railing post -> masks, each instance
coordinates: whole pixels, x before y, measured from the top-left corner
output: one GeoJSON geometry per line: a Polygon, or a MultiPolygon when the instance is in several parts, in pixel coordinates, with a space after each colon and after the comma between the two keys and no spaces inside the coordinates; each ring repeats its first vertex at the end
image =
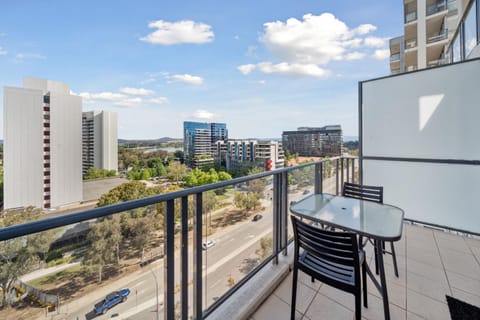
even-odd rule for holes
{"type": "Polygon", "coordinates": [[[182,319],[188,319],[188,196],[184,196],[182,199],[181,206],[182,210],[181,215],[181,237],[182,241],[181,256],[181,309],[182,319]]]}
{"type": "Polygon", "coordinates": [[[322,162],[315,165],[315,194],[319,194],[323,193],[323,164],[322,162]]]}
{"type": "Polygon", "coordinates": [[[355,158],[352,158],[352,170],[351,168],[352,181],[350,182],[355,183],[355,158]]]}
{"type": "Polygon", "coordinates": [[[344,178],[344,158],[342,157],[340,157],[340,163],[341,173],[340,178],[341,176],[340,181],[340,185],[343,186],[344,178]]]}
{"type": "Polygon", "coordinates": [[[194,253],[193,266],[193,281],[194,285],[193,290],[193,311],[194,319],[199,320],[203,318],[202,301],[203,301],[202,292],[202,228],[203,230],[202,221],[202,208],[203,204],[202,193],[196,193],[196,208],[194,216],[193,248],[194,248],[193,255],[194,253]]]}
{"type": "Polygon", "coordinates": [[[350,158],[346,158],[346,181],[349,182],[350,182],[350,170],[349,172],[350,166],[350,158]]]}
{"type": "Polygon", "coordinates": [[[272,248],[274,256],[273,263],[278,265],[278,256],[280,249],[280,243],[281,239],[280,230],[281,230],[280,223],[281,219],[280,215],[281,211],[281,178],[280,174],[275,174],[273,177],[273,231],[272,248]]]}
{"type": "MultiPolygon", "coordinates": [[[[175,312],[174,293],[175,295],[174,272],[174,263],[175,259],[174,254],[174,199],[166,201],[166,210],[164,218],[164,237],[165,241],[164,248],[165,246],[164,265],[164,319],[174,319],[175,312]]],[[[158,310],[159,306],[157,304],[157,318],[158,316],[158,310]]]]}
{"type": "Polygon", "coordinates": [[[336,180],[335,178],[336,182],[336,195],[340,194],[339,193],[339,159],[337,159],[336,162],[336,180]]]}
{"type": "Polygon", "coordinates": [[[281,212],[280,210],[281,216],[280,223],[281,241],[280,245],[284,248],[283,253],[285,257],[288,253],[287,249],[288,237],[288,209],[289,211],[288,204],[288,172],[282,172],[281,177],[281,198],[280,196],[281,204],[281,212]]]}

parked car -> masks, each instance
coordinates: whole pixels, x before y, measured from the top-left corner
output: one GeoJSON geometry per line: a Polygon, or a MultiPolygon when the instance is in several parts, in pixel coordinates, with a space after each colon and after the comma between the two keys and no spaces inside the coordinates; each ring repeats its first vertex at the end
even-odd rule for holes
{"type": "Polygon", "coordinates": [[[310,192],[311,191],[307,189],[303,191],[303,195],[309,194],[310,192]]]}
{"type": "Polygon", "coordinates": [[[252,219],[253,222],[257,221],[261,219],[262,219],[263,216],[260,214],[256,214],[258,215],[255,215],[252,219]]]}
{"type": "Polygon", "coordinates": [[[213,247],[216,243],[216,241],[214,240],[207,240],[207,241],[202,243],[202,248],[203,250],[207,250],[208,248],[213,247]]]}
{"type": "Polygon", "coordinates": [[[130,294],[130,290],[127,288],[117,291],[113,292],[107,295],[104,300],[101,301],[94,306],[94,310],[96,315],[105,314],[108,310],[116,305],[121,302],[123,302],[127,300],[127,296],[130,294]]]}

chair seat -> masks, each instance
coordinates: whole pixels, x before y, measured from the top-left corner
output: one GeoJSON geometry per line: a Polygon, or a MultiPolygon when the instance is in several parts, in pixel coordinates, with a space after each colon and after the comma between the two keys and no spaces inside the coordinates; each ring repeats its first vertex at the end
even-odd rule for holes
{"type": "MultiPolygon", "coordinates": [[[[299,269],[311,275],[312,271],[317,278],[324,278],[330,279],[335,281],[339,281],[347,285],[355,286],[355,268],[342,265],[328,261],[317,256],[312,255],[308,252],[303,252],[299,257],[299,269]]],[[[363,250],[359,250],[359,259],[361,265],[365,259],[365,253],[363,250]]]]}

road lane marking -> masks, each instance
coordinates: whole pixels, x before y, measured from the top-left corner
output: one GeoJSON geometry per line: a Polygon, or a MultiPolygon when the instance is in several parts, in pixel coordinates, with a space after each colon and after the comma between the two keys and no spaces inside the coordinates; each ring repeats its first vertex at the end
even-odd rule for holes
{"type": "MultiPolygon", "coordinates": [[[[150,299],[127,311],[127,312],[120,314],[120,319],[127,319],[127,318],[139,313],[144,310],[156,305],[157,298],[155,297],[154,297],[150,299]]],[[[164,298],[163,294],[160,294],[158,298],[159,302],[163,302],[163,298],[164,298]]],[[[159,307],[159,313],[162,308],[163,308],[161,304],[159,307]]]]}

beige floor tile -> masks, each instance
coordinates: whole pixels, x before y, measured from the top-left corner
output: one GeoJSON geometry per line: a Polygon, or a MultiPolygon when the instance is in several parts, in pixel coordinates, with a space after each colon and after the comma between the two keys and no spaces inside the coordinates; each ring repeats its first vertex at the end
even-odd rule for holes
{"type": "MultiPolygon", "coordinates": [[[[305,285],[299,281],[297,285],[297,291],[296,308],[299,312],[303,314],[306,310],[312,301],[315,295],[316,291],[305,285]]],[[[274,294],[286,303],[290,305],[292,296],[292,275],[289,275],[280,285],[275,291],[274,294]]]]}
{"type": "MultiPolygon", "coordinates": [[[[286,320],[290,319],[290,311],[291,313],[290,305],[287,304],[275,295],[271,295],[256,311],[253,316],[252,316],[254,320],[269,320],[273,319],[278,320],[286,320]]],[[[302,318],[302,314],[297,311],[295,318],[300,320],[302,318]]]]}
{"type": "Polygon", "coordinates": [[[478,262],[475,257],[470,254],[462,253],[457,251],[445,249],[441,251],[442,260],[446,270],[450,271],[470,277],[476,279],[480,280],[480,266],[478,262]]]}
{"type": "Polygon", "coordinates": [[[469,237],[465,237],[464,239],[468,246],[473,247],[480,248],[480,237],[471,238],[469,237]]]}
{"type": "Polygon", "coordinates": [[[424,238],[433,238],[433,231],[430,229],[419,226],[411,225],[406,225],[405,231],[407,240],[413,239],[424,238]]]}
{"type": "Polygon", "coordinates": [[[441,266],[441,262],[440,255],[437,249],[436,245],[432,246],[425,247],[415,246],[417,245],[412,245],[407,247],[407,259],[413,259],[417,261],[422,262],[431,266],[441,266]]]}
{"type": "MultiPolygon", "coordinates": [[[[299,281],[308,287],[316,291],[320,288],[322,284],[321,282],[317,280],[313,282],[311,281],[311,277],[304,273],[300,271],[298,275],[298,277],[299,281]]],[[[289,278],[290,280],[291,282],[291,278],[289,278]]],[[[290,274],[292,274],[291,271],[290,274]]]]}
{"type": "Polygon", "coordinates": [[[325,285],[320,288],[319,292],[324,295],[335,301],[353,312],[354,312],[355,308],[355,300],[354,295],[351,294],[335,288],[328,285],[325,285]]]}
{"type": "Polygon", "coordinates": [[[407,312],[406,315],[407,316],[406,319],[409,320],[422,320],[426,319],[422,317],[411,312],[407,312]]]}
{"type": "Polygon", "coordinates": [[[331,320],[340,319],[354,319],[354,312],[346,308],[333,300],[322,294],[318,293],[315,298],[305,315],[312,320],[318,320],[333,319],[331,320]]]}
{"type": "Polygon", "coordinates": [[[412,290],[407,289],[407,310],[427,319],[441,320],[443,319],[450,320],[449,310],[447,304],[439,302],[424,295],[418,293],[412,290]]]}
{"type": "MultiPolygon", "coordinates": [[[[394,304],[402,308],[406,308],[406,289],[405,285],[400,285],[395,282],[392,282],[387,279],[387,290],[389,299],[389,303],[394,304]]],[[[380,298],[381,294],[374,285],[371,279],[368,277],[367,290],[370,295],[374,295],[380,298]]]]}
{"type": "Polygon", "coordinates": [[[463,238],[463,237],[456,236],[452,236],[448,238],[449,239],[440,237],[436,236],[438,237],[436,239],[439,250],[442,251],[442,249],[448,249],[470,254],[471,252],[469,247],[463,238]]]}
{"type": "Polygon", "coordinates": [[[451,291],[449,286],[444,283],[437,282],[416,274],[412,273],[408,273],[407,278],[407,288],[429,297],[445,304],[445,295],[451,295],[451,291]]]}
{"type": "Polygon", "coordinates": [[[459,274],[449,271],[447,271],[447,276],[450,286],[453,288],[459,289],[465,292],[476,295],[480,297],[480,280],[475,279],[459,274]]]}
{"type": "Polygon", "coordinates": [[[469,293],[456,288],[452,288],[453,297],[465,302],[476,306],[480,308],[480,296],[469,293]]]}
{"type": "MultiPolygon", "coordinates": [[[[368,299],[369,305],[368,303],[368,308],[362,308],[362,317],[366,318],[371,320],[384,319],[384,314],[383,303],[382,299],[373,295],[369,295],[368,299]]],[[[390,316],[392,320],[402,320],[406,319],[406,310],[392,304],[389,304],[390,316]]]]}
{"type": "Polygon", "coordinates": [[[414,273],[422,276],[433,281],[441,282],[441,284],[448,285],[447,279],[443,268],[441,264],[440,265],[432,266],[428,264],[421,262],[417,261],[414,259],[410,259],[410,257],[407,257],[407,273],[414,273]]]}

